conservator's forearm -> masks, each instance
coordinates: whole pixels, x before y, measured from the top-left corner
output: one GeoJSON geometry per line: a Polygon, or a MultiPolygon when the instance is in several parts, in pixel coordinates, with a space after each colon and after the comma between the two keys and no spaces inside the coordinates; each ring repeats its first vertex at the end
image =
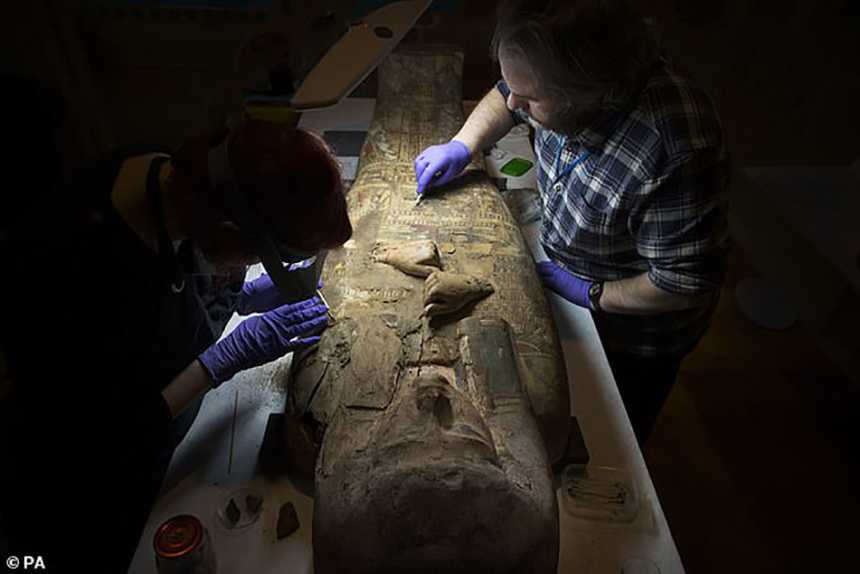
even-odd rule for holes
{"type": "Polygon", "coordinates": [[[682,295],[669,292],[654,285],[649,278],[647,272],[637,276],[622,280],[606,282],[604,286],[604,291],[600,301],[600,309],[608,313],[643,315],[650,315],[664,312],[681,310],[703,305],[712,296],[708,293],[700,295],[682,295]]]}
{"type": "Polygon", "coordinates": [[[212,385],[212,381],[209,375],[198,360],[193,360],[167,387],[162,390],[162,394],[174,418],[178,415],[202,393],[210,389],[212,385]]]}
{"type": "Polygon", "coordinates": [[[460,131],[452,138],[465,144],[473,155],[490,147],[510,131],[514,125],[514,121],[502,95],[497,89],[493,88],[482,99],[467,119],[460,131]]]}

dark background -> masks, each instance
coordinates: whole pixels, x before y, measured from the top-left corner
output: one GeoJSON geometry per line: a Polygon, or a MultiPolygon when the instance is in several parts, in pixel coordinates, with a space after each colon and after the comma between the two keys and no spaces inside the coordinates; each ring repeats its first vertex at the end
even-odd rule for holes
{"type": "MultiPolygon", "coordinates": [[[[829,256],[804,239],[766,203],[751,207],[743,202],[751,190],[742,173],[745,168],[807,166],[813,175],[853,163],[857,171],[860,88],[858,1],[844,0],[654,0],[640,2],[643,13],[654,21],[665,53],[680,71],[708,90],[718,105],[737,177],[732,192],[733,230],[738,237],[721,305],[710,333],[688,360],[645,454],[680,553],[689,572],[767,572],[855,570],[854,535],[860,510],[860,457],[857,439],[860,348],[858,295],[831,264],[829,256]],[[755,326],[734,306],[733,289],[739,280],[764,274],[789,294],[802,320],[788,330],[772,331],[755,326]],[[767,238],[739,240],[759,222],[768,226],[767,238]]],[[[217,129],[237,110],[238,89],[278,61],[300,76],[343,29],[347,21],[380,2],[369,0],[227,2],[65,1],[32,0],[5,4],[0,23],[5,183],[0,188],[0,225],[5,224],[64,173],[113,146],[141,142],[177,145],[185,135],[217,129]],[[263,31],[280,33],[282,39],[251,55],[238,48],[263,31]]],[[[405,44],[457,44],[465,52],[464,99],[478,100],[499,76],[488,56],[495,2],[488,0],[448,0],[424,16],[405,44]]],[[[373,75],[354,94],[373,97],[375,88],[373,75]]],[[[795,173],[785,169],[787,186],[795,173]]]]}

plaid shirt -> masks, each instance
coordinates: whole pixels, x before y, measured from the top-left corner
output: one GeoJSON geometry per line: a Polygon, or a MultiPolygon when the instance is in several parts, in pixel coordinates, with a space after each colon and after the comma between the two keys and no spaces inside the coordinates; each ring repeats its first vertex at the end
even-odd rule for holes
{"type": "MultiPolygon", "coordinates": [[[[657,67],[632,106],[608,100],[595,121],[575,137],[567,137],[540,126],[519,109],[514,115],[517,122],[528,121],[535,129],[535,148],[542,205],[541,243],[550,258],[573,274],[592,281],[612,281],[647,273],[654,285],[669,292],[688,295],[710,293],[709,303],[694,309],[647,316],[596,313],[594,317],[606,351],[650,357],[682,356],[693,348],[706,329],[717,300],[724,272],[728,241],[725,207],[728,167],[717,112],[708,96],[671,72],[666,66],[657,67]]],[[[510,92],[503,80],[496,86],[504,97],[510,92]]]]}

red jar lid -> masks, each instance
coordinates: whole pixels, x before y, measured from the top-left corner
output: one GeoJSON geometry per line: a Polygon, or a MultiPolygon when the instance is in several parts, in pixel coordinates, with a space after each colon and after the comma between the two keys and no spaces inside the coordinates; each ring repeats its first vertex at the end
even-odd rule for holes
{"type": "Polygon", "coordinates": [[[157,529],[154,540],[154,546],[157,557],[173,559],[182,557],[196,549],[200,543],[203,533],[203,526],[196,517],[189,515],[180,515],[169,519],[157,529]]]}

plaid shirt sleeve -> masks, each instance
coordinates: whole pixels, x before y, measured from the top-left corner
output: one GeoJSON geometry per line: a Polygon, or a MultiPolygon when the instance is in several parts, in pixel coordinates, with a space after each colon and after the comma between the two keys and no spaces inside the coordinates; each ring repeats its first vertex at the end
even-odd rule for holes
{"type": "Polygon", "coordinates": [[[627,221],[638,252],[648,263],[650,280],[659,288],[678,294],[699,294],[719,289],[724,275],[729,244],[726,214],[729,165],[721,140],[719,121],[706,95],[687,89],[673,92],[655,108],[662,111],[657,123],[671,137],[663,138],[667,144],[663,154],[662,167],[643,186],[627,221]]]}

